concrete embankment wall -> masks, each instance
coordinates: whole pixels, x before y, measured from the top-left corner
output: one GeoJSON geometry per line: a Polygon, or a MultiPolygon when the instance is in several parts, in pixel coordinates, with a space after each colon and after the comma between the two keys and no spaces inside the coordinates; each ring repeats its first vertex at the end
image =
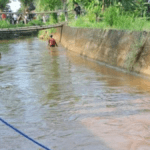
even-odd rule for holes
{"type": "Polygon", "coordinates": [[[17,38],[21,36],[33,36],[38,34],[38,31],[36,30],[32,31],[34,30],[30,31],[18,32],[20,31],[16,32],[18,31],[8,31],[10,30],[6,31],[2,31],[1,29],[0,34],[0,40],[11,39],[17,38]]]}
{"type": "Polygon", "coordinates": [[[63,28],[57,28],[57,33],[55,33],[55,38],[59,41],[61,40],[62,45],[69,50],[73,51],[82,55],[99,61],[104,62],[110,65],[115,66],[137,72],[143,74],[150,75],[150,36],[149,32],[124,31],[120,30],[114,30],[96,29],[92,29],[74,28],[67,26],[63,26],[63,28]]]}

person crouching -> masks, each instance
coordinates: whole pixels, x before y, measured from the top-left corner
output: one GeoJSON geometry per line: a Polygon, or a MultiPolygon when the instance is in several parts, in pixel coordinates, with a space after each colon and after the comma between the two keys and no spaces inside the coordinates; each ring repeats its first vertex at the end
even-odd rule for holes
{"type": "Polygon", "coordinates": [[[50,45],[50,47],[54,47],[57,46],[58,48],[58,46],[55,39],[54,40],[53,35],[50,35],[50,38],[48,42],[48,45],[50,45]]]}

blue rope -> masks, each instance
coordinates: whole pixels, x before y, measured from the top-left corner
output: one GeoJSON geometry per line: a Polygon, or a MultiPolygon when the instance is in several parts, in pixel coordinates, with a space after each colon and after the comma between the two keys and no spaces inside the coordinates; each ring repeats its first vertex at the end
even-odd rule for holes
{"type": "Polygon", "coordinates": [[[50,149],[39,143],[25,134],[14,127],[5,121],[1,118],[0,117],[0,121],[6,125],[14,130],[29,140],[33,142],[46,150],[50,150],[50,149]]]}

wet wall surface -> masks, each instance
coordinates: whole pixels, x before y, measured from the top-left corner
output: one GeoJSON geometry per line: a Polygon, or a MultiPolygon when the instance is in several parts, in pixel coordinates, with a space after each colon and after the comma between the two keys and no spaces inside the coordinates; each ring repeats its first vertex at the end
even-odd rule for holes
{"type": "Polygon", "coordinates": [[[79,28],[67,26],[63,26],[62,30],[62,34],[61,33],[61,29],[57,29],[56,37],[58,37],[58,40],[61,39],[61,42],[64,47],[79,54],[93,59],[98,61],[107,63],[110,65],[115,66],[138,73],[150,76],[150,52],[149,54],[150,48],[150,39],[149,32],[143,31],[140,32],[136,31],[119,30],[107,29],[79,28]],[[58,35],[62,35],[62,36],[58,36],[58,35]]]}
{"type": "MultiPolygon", "coordinates": [[[[0,52],[2,53],[2,57],[0,60],[0,116],[17,128],[36,140],[48,147],[54,150],[139,150],[149,150],[150,146],[150,106],[150,81],[131,75],[122,73],[79,56],[75,53],[67,51],[62,47],[50,49],[47,46],[47,42],[40,41],[36,38],[28,38],[30,39],[25,39],[6,41],[0,41],[0,52]]],[[[40,148],[0,122],[0,150],[24,150],[31,149],[40,150],[40,148]]]]}

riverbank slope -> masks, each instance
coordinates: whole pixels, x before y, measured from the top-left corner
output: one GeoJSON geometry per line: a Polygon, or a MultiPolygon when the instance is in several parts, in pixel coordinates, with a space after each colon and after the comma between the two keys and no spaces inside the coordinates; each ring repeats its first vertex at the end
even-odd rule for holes
{"type": "Polygon", "coordinates": [[[63,46],[69,50],[73,51],[80,54],[80,55],[88,57],[101,62],[104,62],[110,65],[122,68],[139,73],[147,75],[150,75],[150,38],[149,32],[143,31],[140,32],[136,31],[114,30],[99,29],[81,28],[76,28],[67,26],[63,26],[63,28],[57,28],[57,32],[54,34],[56,39],[61,42],[63,46]]]}

